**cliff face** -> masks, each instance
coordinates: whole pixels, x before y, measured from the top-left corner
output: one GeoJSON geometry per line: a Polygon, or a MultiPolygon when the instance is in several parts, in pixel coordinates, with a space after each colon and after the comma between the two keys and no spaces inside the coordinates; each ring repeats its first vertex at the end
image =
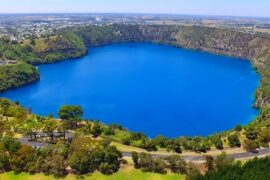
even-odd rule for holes
{"type": "Polygon", "coordinates": [[[258,59],[254,58],[270,47],[270,36],[262,36],[246,33],[224,29],[196,26],[187,26],[165,25],[110,25],[106,26],[91,26],[75,29],[76,33],[84,39],[85,43],[88,47],[118,42],[155,42],[165,44],[169,44],[185,48],[202,50],[204,51],[247,59],[256,61],[258,59]]]}
{"type": "Polygon", "coordinates": [[[179,27],[179,31],[176,35],[177,43],[181,46],[196,49],[200,49],[205,51],[232,56],[238,57],[246,59],[253,59],[256,55],[270,46],[270,41],[260,37],[250,34],[222,29],[211,28],[207,27],[179,27]]]}
{"type": "Polygon", "coordinates": [[[257,67],[257,69],[261,76],[261,80],[259,88],[256,91],[255,95],[256,101],[254,105],[259,108],[270,108],[270,48],[268,48],[259,53],[252,59],[253,64],[257,67]]]}
{"type": "Polygon", "coordinates": [[[37,58],[34,64],[49,63],[51,63],[69,58],[74,58],[79,57],[83,55],[87,52],[87,50],[83,42],[79,37],[74,34],[70,32],[65,32],[60,35],[52,36],[53,37],[41,38],[37,39],[34,46],[32,47],[33,51],[37,58]]]}

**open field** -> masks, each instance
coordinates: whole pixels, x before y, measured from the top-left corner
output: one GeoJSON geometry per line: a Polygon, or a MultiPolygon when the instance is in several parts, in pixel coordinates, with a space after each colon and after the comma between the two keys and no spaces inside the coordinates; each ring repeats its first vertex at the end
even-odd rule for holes
{"type": "MultiPolygon", "coordinates": [[[[139,180],[137,179],[144,180],[174,180],[176,179],[181,180],[185,179],[183,175],[171,174],[162,175],[153,173],[143,173],[143,172],[139,170],[135,170],[132,168],[126,168],[122,170],[121,170],[113,175],[109,176],[103,175],[100,173],[94,173],[90,175],[84,177],[85,180],[97,179],[102,180],[139,180]]],[[[53,180],[56,179],[52,176],[46,176],[43,174],[30,175],[26,173],[23,173],[16,175],[12,172],[1,174],[0,175],[0,180],[15,180],[13,179],[20,180],[53,180]]],[[[68,180],[75,180],[78,178],[74,175],[70,175],[63,179],[68,180]]]]}

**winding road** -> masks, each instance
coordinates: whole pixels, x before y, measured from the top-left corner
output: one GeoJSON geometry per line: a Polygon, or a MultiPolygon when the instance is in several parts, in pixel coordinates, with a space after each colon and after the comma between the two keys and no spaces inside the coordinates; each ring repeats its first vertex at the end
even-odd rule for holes
{"type": "MultiPolygon", "coordinates": [[[[257,153],[249,152],[242,152],[230,154],[227,155],[230,157],[231,157],[236,160],[246,159],[250,159],[256,157],[262,157],[270,155],[270,148],[264,148],[262,149],[258,149],[258,151],[257,153]]],[[[185,160],[189,162],[200,163],[205,161],[204,155],[181,155],[181,157],[185,160]]],[[[153,154],[152,157],[157,158],[164,158],[170,155],[158,154],[153,154]]],[[[124,158],[125,157],[131,157],[131,153],[129,152],[122,152],[124,158]]],[[[213,155],[214,159],[216,156],[217,155],[213,155]]]]}
{"type": "MultiPolygon", "coordinates": [[[[256,157],[262,157],[270,155],[270,148],[261,148],[263,149],[258,149],[257,153],[249,152],[245,152],[233,153],[227,155],[237,160],[246,159],[250,159],[256,157]]],[[[27,137],[22,137],[17,140],[23,144],[38,148],[44,148],[50,145],[51,144],[39,142],[30,141],[29,142],[27,137]]],[[[188,162],[201,163],[205,161],[204,155],[181,155],[182,158],[188,162]]],[[[152,157],[155,158],[164,158],[169,156],[169,154],[167,155],[155,153],[156,154],[152,154],[152,157]]],[[[131,158],[131,152],[122,152],[123,157],[131,158]]],[[[216,155],[213,155],[213,157],[216,157],[216,155]]]]}

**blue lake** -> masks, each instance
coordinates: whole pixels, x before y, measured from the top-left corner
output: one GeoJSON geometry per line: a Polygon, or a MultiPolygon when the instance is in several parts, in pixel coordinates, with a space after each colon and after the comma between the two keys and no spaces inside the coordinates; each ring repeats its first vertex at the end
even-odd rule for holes
{"type": "Polygon", "coordinates": [[[42,115],[47,115],[51,113],[56,115],[60,106],[65,104],[72,105],[81,105],[85,112],[84,117],[99,120],[106,123],[118,123],[133,131],[143,132],[149,136],[153,137],[160,134],[170,137],[185,135],[206,135],[224,130],[228,130],[238,124],[246,124],[256,116],[258,112],[251,107],[254,101],[253,94],[259,83],[259,76],[248,61],[195,51],[148,43],[126,43],[124,44],[116,44],[90,49],[88,55],[77,60],[69,60],[55,64],[38,66],[41,73],[41,79],[36,83],[18,89],[5,92],[0,95],[19,102],[27,108],[31,107],[33,112],[42,115]]]}

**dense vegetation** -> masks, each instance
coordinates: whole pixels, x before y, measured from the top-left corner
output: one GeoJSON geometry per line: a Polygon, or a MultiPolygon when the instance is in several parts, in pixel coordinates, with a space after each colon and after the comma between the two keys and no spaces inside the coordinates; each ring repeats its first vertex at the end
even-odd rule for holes
{"type": "MultiPolygon", "coordinates": [[[[107,126],[96,121],[86,120],[81,119],[84,110],[79,106],[62,106],[58,113],[63,121],[56,120],[52,116],[42,117],[32,114],[31,109],[27,110],[22,107],[18,103],[14,103],[6,99],[0,99],[0,172],[6,172],[13,171],[16,173],[24,172],[33,174],[38,173],[43,173],[47,175],[53,175],[56,177],[65,177],[67,173],[71,172],[77,175],[83,175],[99,171],[104,174],[112,174],[116,172],[120,169],[120,165],[128,163],[122,157],[121,152],[116,149],[116,147],[110,145],[112,140],[130,141],[133,144],[141,144],[142,147],[152,151],[162,147],[181,153],[181,148],[184,149],[198,147],[192,150],[203,151],[205,145],[202,142],[206,143],[210,149],[210,141],[220,147],[221,136],[216,135],[206,138],[195,137],[193,138],[179,138],[171,140],[161,136],[154,139],[149,139],[144,135],[140,133],[131,133],[124,129],[119,125],[112,124],[107,126]],[[19,137],[22,135],[28,137],[32,145],[21,144],[15,137],[19,137]],[[41,148],[34,147],[36,142],[44,142],[52,145],[41,148]]],[[[179,155],[173,155],[162,158],[155,158],[146,153],[142,153],[132,152],[132,156],[134,168],[147,172],[166,174],[168,171],[179,174],[187,174],[187,179],[215,179],[222,176],[226,173],[225,179],[231,179],[232,175],[239,177],[246,173],[245,177],[249,175],[248,172],[253,172],[254,176],[267,179],[268,175],[264,173],[269,172],[269,157],[264,160],[254,160],[242,165],[238,163],[235,164],[233,159],[223,153],[215,158],[209,156],[205,156],[206,161],[205,165],[207,172],[205,176],[200,174],[201,170],[195,164],[186,162],[179,155]]],[[[259,132],[249,126],[250,129],[246,129],[244,135],[253,142],[257,139],[263,139],[269,142],[269,129],[264,128],[259,132]]],[[[235,132],[228,137],[231,146],[239,146],[239,139],[235,132]]],[[[244,129],[238,125],[235,130],[238,133],[244,129]]]]}
{"type": "Polygon", "coordinates": [[[39,74],[37,70],[31,65],[43,63],[50,63],[62,60],[69,58],[76,58],[84,55],[87,51],[83,41],[77,36],[71,32],[66,32],[59,35],[48,37],[42,37],[42,38],[26,40],[25,42],[15,42],[11,41],[7,38],[0,39],[0,92],[11,88],[15,88],[35,81],[39,79],[39,74]]]}
{"type": "Polygon", "coordinates": [[[69,144],[61,144],[60,142],[55,145],[46,148],[40,149],[36,149],[30,146],[24,145],[9,137],[1,138],[0,145],[0,171],[3,172],[14,171],[15,173],[28,172],[32,174],[37,173],[43,173],[48,175],[52,174],[57,177],[62,177],[68,174],[67,167],[71,167],[73,172],[76,174],[86,174],[91,173],[97,170],[105,174],[113,174],[119,170],[120,166],[121,153],[114,147],[90,138],[79,138],[75,139],[69,144]]]}
{"type": "Polygon", "coordinates": [[[188,167],[193,166],[195,166],[191,163],[187,164],[187,162],[183,160],[180,156],[176,155],[172,155],[165,158],[154,158],[149,154],[145,153],[141,153],[139,154],[136,152],[132,152],[132,159],[134,164],[134,168],[139,169],[140,169],[144,172],[151,172],[163,174],[166,174],[168,169],[172,172],[175,173],[180,174],[184,174],[188,173],[188,167]]]}
{"type": "MultiPolygon", "coordinates": [[[[51,117],[45,118],[39,117],[31,114],[20,106],[5,99],[0,99],[0,172],[4,172],[13,171],[17,173],[23,172],[52,174],[58,177],[66,176],[68,167],[72,168],[72,172],[76,174],[86,174],[91,173],[97,170],[104,174],[111,174],[119,171],[122,155],[114,146],[110,146],[110,143],[104,140],[93,138],[91,135],[87,136],[73,136],[66,138],[64,134],[69,130],[75,129],[72,125],[78,120],[82,114],[82,111],[78,111],[76,107],[70,107],[68,111],[70,112],[62,122],[57,121],[51,117]],[[14,139],[14,134],[21,134],[29,136],[29,140],[36,141],[40,140],[51,143],[53,145],[42,148],[35,148],[31,146],[23,144],[14,139]],[[38,139],[42,133],[46,134],[43,139],[38,139]],[[57,133],[62,135],[60,136],[56,136],[57,133]],[[71,113],[74,112],[75,116],[71,113]]],[[[61,114],[64,108],[58,113],[61,114]]]]}
{"type": "Polygon", "coordinates": [[[214,168],[209,170],[205,175],[198,174],[193,177],[194,180],[208,180],[212,179],[227,180],[266,180],[270,179],[270,157],[260,159],[256,158],[247,162],[243,164],[239,162],[235,163],[226,163],[219,167],[215,167],[214,163],[213,166],[214,168]]]}
{"type": "Polygon", "coordinates": [[[39,74],[36,68],[32,66],[25,63],[19,63],[12,65],[0,66],[0,92],[5,90],[9,88],[16,88],[25,84],[27,84],[36,81],[38,78],[39,80],[39,74]]]}
{"type": "Polygon", "coordinates": [[[36,56],[37,57],[35,61],[31,62],[32,64],[49,63],[50,63],[62,60],[69,58],[75,58],[79,57],[83,55],[87,52],[87,48],[86,48],[82,39],[71,32],[63,32],[63,33],[55,35],[56,36],[47,37],[36,39],[33,40],[31,47],[33,51],[33,52],[36,56]]]}
{"type": "Polygon", "coordinates": [[[266,157],[261,159],[255,158],[246,162],[247,163],[236,162],[230,157],[226,153],[222,153],[215,158],[209,156],[205,156],[206,161],[204,164],[205,168],[199,168],[194,164],[185,162],[182,158],[176,155],[165,158],[161,158],[155,159],[148,154],[142,153],[139,154],[133,151],[132,156],[135,168],[140,169],[145,172],[154,172],[164,174],[166,174],[168,169],[175,173],[186,174],[186,178],[190,180],[214,180],[218,179],[225,180],[268,180],[270,177],[270,157],[266,157]]]}

